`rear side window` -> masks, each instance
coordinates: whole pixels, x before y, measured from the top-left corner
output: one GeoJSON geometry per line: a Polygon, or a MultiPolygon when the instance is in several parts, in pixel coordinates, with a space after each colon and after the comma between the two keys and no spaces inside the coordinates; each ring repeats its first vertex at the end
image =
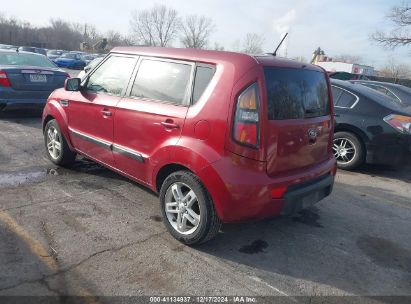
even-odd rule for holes
{"type": "Polygon", "coordinates": [[[332,87],[332,91],[334,104],[336,107],[345,108],[351,108],[354,106],[358,99],[358,97],[351,93],[340,88],[333,86],[332,87]]]}
{"type": "Polygon", "coordinates": [[[186,104],[187,93],[190,81],[192,66],[188,64],[147,59],[142,59],[135,81],[132,88],[131,95],[135,97],[152,99],[160,101],[169,102],[177,104],[186,104]]]}
{"type": "Polygon", "coordinates": [[[336,105],[336,106],[344,108],[349,108],[353,107],[357,99],[356,96],[345,91],[343,91],[336,105]]]}
{"type": "Polygon", "coordinates": [[[327,82],[324,73],[315,71],[287,68],[279,68],[265,67],[264,69],[267,92],[268,112],[268,119],[273,120],[297,119],[322,116],[328,115],[330,111],[327,82]]]}
{"type": "Polygon", "coordinates": [[[212,78],[214,74],[215,70],[213,67],[198,66],[196,69],[194,84],[193,95],[193,104],[195,104],[200,98],[207,87],[212,78]]]}
{"type": "Polygon", "coordinates": [[[121,57],[111,56],[100,66],[93,73],[88,80],[87,85],[87,90],[92,92],[101,93],[105,93],[119,96],[124,91],[128,84],[135,65],[136,59],[131,57],[121,57]]]}
{"type": "Polygon", "coordinates": [[[336,105],[338,100],[340,96],[343,91],[339,88],[332,86],[332,92],[334,105],[336,105]]]}

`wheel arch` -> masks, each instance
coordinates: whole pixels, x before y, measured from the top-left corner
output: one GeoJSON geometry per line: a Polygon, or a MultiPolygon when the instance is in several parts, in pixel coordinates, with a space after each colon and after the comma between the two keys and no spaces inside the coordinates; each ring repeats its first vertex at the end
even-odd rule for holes
{"type": "Polygon", "coordinates": [[[42,127],[43,133],[47,123],[51,120],[54,119],[56,120],[59,126],[61,131],[67,142],[70,149],[74,151],[73,145],[72,145],[68,130],[68,119],[66,114],[57,100],[51,99],[53,100],[49,100],[45,107],[43,114],[43,123],[42,127]]]}
{"type": "Polygon", "coordinates": [[[357,127],[347,124],[340,124],[336,125],[334,130],[334,134],[338,132],[347,132],[352,133],[359,138],[360,141],[363,146],[364,149],[366,149],[366,143],[369,142],[369,139],[365,132],[364,132],[360,129],[357,127]]]}
{"type": "Polygon", "coordinates": [[[157,193],[159,193],[162,185],[165,179],[171,174],[178,171],[188,171],[194,174],[196,173],[194,172],[187,167],[181,164],[177,163],[168,163],[160,168],[155,176],[154,182],[155,180],[154,188],[157,193]]]}

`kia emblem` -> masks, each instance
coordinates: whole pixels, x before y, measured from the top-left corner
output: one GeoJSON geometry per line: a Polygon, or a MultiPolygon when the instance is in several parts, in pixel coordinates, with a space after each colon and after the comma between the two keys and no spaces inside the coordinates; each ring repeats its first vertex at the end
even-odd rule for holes
{"type": "Polygon", "coordinates": [[[312,128],[308,130],[308,137],[312,140],[316,139],[317,137],[317,130],[313,128],[312,128]]]}

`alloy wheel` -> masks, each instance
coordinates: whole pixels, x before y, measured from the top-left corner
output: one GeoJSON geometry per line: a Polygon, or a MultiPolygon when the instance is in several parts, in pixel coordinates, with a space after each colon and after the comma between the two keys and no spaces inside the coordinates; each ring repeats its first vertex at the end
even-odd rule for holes
{"type": "Polygon", "coordinates": [[[199,205],[197,197],[193,190],[187,185],[181,182],[174,182],[167,190],[165,196],[165,212],[168,220],[172,227],[178,232],[185,235],[193,233],[199,226],[201,218],[199,205]]]}
{"type": "Polygon", "coordinates": [[[47,131],[47,149],[50,156],[54,159],[58,159],[61,154],[62,145],[61,143],[61,139],[57,130],[55,127],[51,126],[47,131]]]}
{"type": "Polygon", "coordinates": [[[333,144],[333,151],[335,158],[336,158],[338,163],[343,164],[348,164],[353,161],[355,157],[357,152],[354,144],[350,139],[346,138],[335,138],[333,144]]]}

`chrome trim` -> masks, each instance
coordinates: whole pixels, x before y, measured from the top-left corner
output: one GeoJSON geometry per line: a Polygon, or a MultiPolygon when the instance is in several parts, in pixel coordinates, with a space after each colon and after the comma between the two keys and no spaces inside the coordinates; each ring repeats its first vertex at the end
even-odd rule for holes
{"type": "Polygon", "coordinates": [[[70,132],[74,133],[72,134],[82,139],[90,142],[100,146],[109,150],[112,150],[112,144],[109,142],[83,133],[69,128],[70,132]]]}
{"type": "Polygon", "coordinates": [[[71,132],[76,136],[82,139],[90,142],[117,153],[122,154],[128,157],[138,161],[142,163],[144,163],[144,157],[139,153],[131,149],[124,147],[120,145],[113,144],[107,141],[88,135],[85,134],[76,130],[69,128],[70,132],[71,132]]]}
{"type": "Polygon", "coordinates": [[[359,101],[359,97],[355,94],[346,89],[343,88],[335,85],[330,85],[332,86],[340,89],[347,92],[348,93],[356,97],[356,101],[354,103],[351,107],[343,107],[334,105],[335,108],[352,109],[356,106],[359,101]]]}
{"type": "Polygon", "coordinates": [[[112,147],[112,151],[117,153],[122,154],[133,159],[138,161],[142,163],[144,163],[144,159],[142,155],[139,153],[133,150],[119,145],[113,144],[112,147]]]}

